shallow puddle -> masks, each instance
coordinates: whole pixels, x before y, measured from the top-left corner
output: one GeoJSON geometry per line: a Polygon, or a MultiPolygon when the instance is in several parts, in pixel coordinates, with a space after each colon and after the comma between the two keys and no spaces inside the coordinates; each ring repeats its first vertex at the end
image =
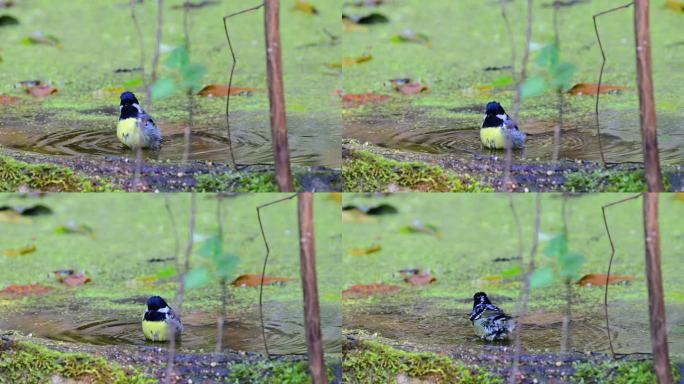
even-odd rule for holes
{"type": "MultiPolygon", "coordinates": [[[[474,108],[467,111],[458,111],[473,113],[473,119],[460,119],[432,118],[419,113],[403,114],[379,117],[367,116],[347,117],[344,123],[344,136],[383,147],[405,150],[438,154],[450,153],[469,158],[474,154],[488,155],[493,153],[503,155],[504,151],[491,151],[483,149],[479,138],[480,112],[474,108]]],[[[606,112],[601,114],[601,144],[607,162],[643,162],[640,131],[637,112],[631,113],[617,113],[606,112]]],[[[562,147],[560,155],[564,159],[575,160],[601,161],[600,149],[593,116],[587,116],[585,121],[564,123],[561,139],[562,147]]],[[[516,160],[551,160],[553,155],[554,135],[554,122],[528,120],[522,123],[520,128],[528,134],[525,150],[513,152],[516,160]]],[[[684,136],[680,133],[682,126],[681,119],[674,115],[662,113],[658,115],[660,157],[663,164],[684,164],[684,136]]]]}
{"type": "MultiPolygon", "coordinates": [[[[377,305],[370,307],[351,305],[344,308],[344,328],[365,330],[399,342],[407,341],[447,351],[452,347],[470,347],[484,351],[491,343],[480,340],[475,334],[466,313],[447,310],[430,300],[416,300],[413,304],[404,306],[377,305]]],[[[647,303],[640,305],[622,303],[612,303],[610,310],[610,326],[612,342],[616,353],[651,353],[647,303]]],[[[556,352],[560,351],[562,322],[563,314],[555,312],[534,311],[522,320],[522,339],[523,347],[530,351],[546,350],[556,352]]],[[[574,313],[571,328],[571,337],[572,349],[577,351],[610,352],[608,337],[605,328],[605,319],[602,308],[597,307],[595,311],[588,313],[574,313]]],[[[669,353],[676,354],[684,354],[684,308],[680,305],[667,307],[669,353]]],[[[512,345],[511,340],[497,343],[499,345],[512,345]]]]}
{"type": "MultiPolygon", "coordinates": [[[[125,344],[166,346],[168,344],[148,342],[142,334],[140,319],[118,316],[114,313],[99,314],[92,312],[84,312],[82,308],[74,311],[30,311],[12,315],[8,318],[3,318],[0,314],[0,329],[14,329],[40,337],[68,342],[101,345],[125,344]]],[[[270,303],[264,308],[266,336],[270,354],[307,354],[303,323],[303,311],[300,303],[270,303]]],[[[228,314],[224,328],[223,345],[224,349],[262,353],[264,348],[258,312],[239,314],[228,314]]],[[[184,328],[179,347],[186,350],[199,351],[214,351],[217,338],[216,315],[202,312],[189,312],[182,317],[184,328]]],[[[321,323],[325,351],[332,353],[341,353],[341,316],[339,306],[321,304],[321,323]]]]}
{"type": "MultiPolygon", "coordinates": [[[[29,124],[19,121],[0,121],[0,145],[29,152],[47,155],[68,156],[84,155],[89,156],[121,156],[133,159],[136,155],[133,151],[124,147],[116,137],[116,115],[110,124],[54,121],[41,124],[29,124]]],[[[292,163],[301,165],[339,167],[341,162],[339,152],[341,137],[337,123],[325,118],[309,117],[305,119],[292,116],[288,118],[290,154],[292,163]],[[320,129],[327,126],[332,128],[324,135],[320,134],[320,129]]],[[[273,164],[273,159],[270,128],[267,116],[256,119],[254,114],[231,117],[231,135],[235,161],[241,164],[273,164]]],[[[198,125],[193,128],[189,158],[195,160],[231,163],[228,136],[223,120],[210,125],[198,125]]],[[[144,156],[149,159],[178,161],[182,159],[185,145],[184,134],[185,124],[157,121],[163,136],[162,148],[158,151],[145,151],[144,156]]]]}

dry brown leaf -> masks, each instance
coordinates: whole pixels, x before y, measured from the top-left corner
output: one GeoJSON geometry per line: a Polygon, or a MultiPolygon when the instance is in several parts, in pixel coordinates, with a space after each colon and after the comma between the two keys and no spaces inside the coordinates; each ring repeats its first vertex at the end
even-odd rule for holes
{"type": "Polygon", "coordinates": [[[369,247],[363,248],[354,248],[348,251],[349,255],[354,256],[363,256],[368,255],[379,252],[382,248],[382,246],[378,244],[377,245],[373,245],[369,247]]]}
{"type": "Polygon", "coordinates": [[[428,87],[419,83],[418,81],[413,83],[397,85],[393,88],[399,92],[405,95],[413,95],[421,93],[427,91],[428,87]]]}
{"type": "Polygon", "coordinates": [[[681,13],[684,13],[684,2],[679,0],[666,0],[665,7],[667,9],[681,13]]]}
{"type": "Polygon", "coordinates": [[[4,255],[9,257],[13,257],[22,256],[32,253],[36,251],[36,248],[35,244],[33,244],[21,248],[15,249],[7,249],[3,251],[4,255]]]}
{"type": "MultiPolygon", "coordinates": [[[[598,84],[592,83],[576,83],[571,89],[567,91],[567,93],[574,96],[577,95],[595,95],[599,93],[598,84]]],[[[606,93],[622,91],[626,90],[627,88],[623,86],[617,86],[601,84],[600,93],[606,93]]]]}
{"type": "Polygon", "coordinates": [[[7,96],[0,95],[0,105],[14,105],[18,104],[21,100],[19,97],[7,96]]]}
{"type": "Polygon", "coordinates": [[[384,294],[396,292],[402,289],[398,286],[385,284],[370,284],[366,285],[354,285],[348,289],[342,292],[343,297],[366,296],[377,294],[384,294]]]}
{"type": "Polygon", "coordinates": [[[437,278],[427,273],[421,273],[419,274],[404,278],[404,281],[411,284],[415,286],[420,285],[427,285],[437,281],[437,278]]]}
{"type": "Polygon", "coordinates": [[[391,98],[390,96],[373,93],[365,93],[361,94],[345,94],[342,98],[343,105],[348,108],[354,108],[359,107],[363,105],[370,104],[378,104],[388,102],[391,98]]]}
{"type": "Polygon", "coordinates": [[[27,87],[26,92],[32,96],[37,97],[45,97],[59,92],[59,90],[49,85],[39,85],[32,87],[27,87]]]}
{"type": "Polygon", "coordinates": [[[317,15],[320,13],[319,12],[315,6],[305,1],[301,0],[297,0],[295,4],[294,9],[301,12],[312,15],[317,15]]]}
{"type": "MultiPolygon", "coordinates": [[[[606,286],[606,274],[586,274],[575,283],[581,286],[606,286]]],[[[634,276],[626,275],[610,275],[608,282],[608,284],[614,284],[622,282],[632,281],[636,279],[634,276]]]]}
{"type": "MultiPolygon", "coordinates": [[[[261,283],[261,275],[255,274],[245,274],[241,275],[231,282],[232,285],[238,287],[246,286],[250,287],[259,286],[261,283]]],[[[269,285],[277,283],[281,283],[288,282],[294,279],[282,277],[275,277],[266,275],[264,278],[264,285],[269,285]]]]}
{"type": "MultiPolygon", "coordinates": [[[[228,85],[218,84],[212,84],[206,86],[196,94],[200,96],[211,97],[226,97],[229,93],[229,89],[228,85]]],[[[258,90],[254,88],[239,87],[231,86],[230,89],[230,95],[233,96],[233,95],[248,94],[258,90]]]]}
{"type": "Polygon", "coordinates": [[[37,284],[30,285],[10,285],[1,291],[0,292],[0,297],[25,296],[35,294],[45,294],[51,292],[54,288],[47,287],[37,284]]]}

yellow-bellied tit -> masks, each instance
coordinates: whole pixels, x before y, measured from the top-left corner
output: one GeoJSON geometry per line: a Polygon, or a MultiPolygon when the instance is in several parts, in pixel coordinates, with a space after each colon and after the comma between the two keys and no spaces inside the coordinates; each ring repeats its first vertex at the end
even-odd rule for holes
{"type": "Polygon", "coordinates": [[[156,150],[160,148],[161,144],[161,134],[153,120],[141,107],[133,92],[125,91],[120,95],[120,114],[119,121],[117,125],[117,137],[124,145],[130,148],[147,148],[156,150]]]}
{"type": "Polygon", "coordinates": [[[480,138],[482,143],[486,148],[495,149],[505,149],[507,141],[509,141],[512,149],[522,149],[525,145],[526,134],[519,130],[518,126],[512,121],[499,102],[493,101],[486,104],[486,114],[480,132],[480,138]]]}
{"type": "Polygon", "coordinates": [[[147,309],[144,314],[142,324],[143,333],[148,340],[155,341],[167,341],[172,337],[176,337],[183,331],[183,326],[180,319],[175,313],[172,308],[168,306],[165,300],[159,296],[152,296],[146,301],[147,309]]]}
{"type": "Polygon", "coordinates": [[[476,335],[483,339],[488,341],[501,340],[508,338],[509,334],[515,329],[515,323],[513,317],[505,314],[503,310],[492,304],[485,292],[478,292],[474,294],[473,302],[473,308],[469,315],[469,318],[473,325],[476,335]]]}

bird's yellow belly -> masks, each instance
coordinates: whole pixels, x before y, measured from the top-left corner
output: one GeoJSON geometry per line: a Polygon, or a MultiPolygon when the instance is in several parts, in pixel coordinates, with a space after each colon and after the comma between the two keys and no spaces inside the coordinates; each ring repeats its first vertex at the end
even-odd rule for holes
{"type": "Polygon", "coordinates": [[[505,149],[505,141],[504,128],[500,127],[491,127],[487,128],[480,128],[480,138],[482,143],[486,148],[495,149],[505,149]]]}
{"type": "Polygon", "coordinates": [[[120,141],[125,145],[130,148],[135,148],[144,146],[142,135],[138,119],[134,118],[127,118],[119,121],[117,125],[117,136],[120,141]]]}
{"type": "Polygon", "coordinates": [[[155,341],[168,341],[171,332],[171,328],[167,322],[163,321],[147,321],[143,320],[142,325],[143,332],[145,336],[148,340],[155,341]]]}

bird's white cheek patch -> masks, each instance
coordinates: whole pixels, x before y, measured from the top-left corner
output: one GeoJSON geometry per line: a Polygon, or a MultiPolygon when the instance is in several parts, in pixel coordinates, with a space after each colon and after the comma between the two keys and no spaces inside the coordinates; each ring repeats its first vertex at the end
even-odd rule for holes
{"type": "Polygon", "coordinates": [[[170,307],[163,307],[158,310],[158,312],[163,313],[168,313],[170,309],[168,308],[170,307]]]}

